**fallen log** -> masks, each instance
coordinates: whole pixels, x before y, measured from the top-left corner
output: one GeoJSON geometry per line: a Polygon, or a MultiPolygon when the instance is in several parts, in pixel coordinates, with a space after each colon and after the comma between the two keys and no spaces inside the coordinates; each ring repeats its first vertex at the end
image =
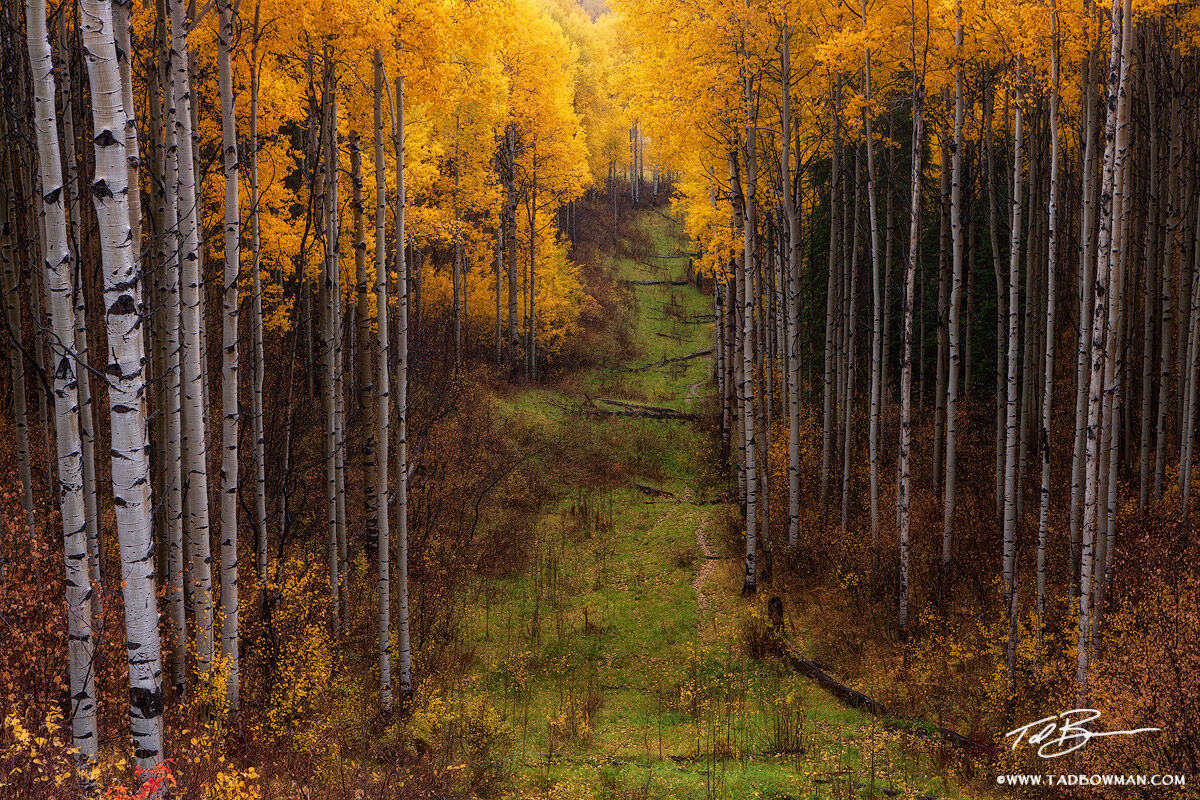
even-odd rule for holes
{"type": "Polygon", "coordinates": [[[665,419],[694,420],[698,419],[698,415],[680,411],[669,408],[628,402],[605,398],[595,398],[587,397],[588,413],[615,416],[625,416],[667,420],[665,419]],[[598,407],[597,402],[617,406],[613,409],[598,407]]]}
{"type": "Polygon", "coordinates": [[[677,357],[667,358],[656,362],[652,362],[636,367],[630,367],[626,370],[633,372],[638,372],[647,370],[656,367],[666,366],[668,364],[684,361],[713,354],[715,348],[708,348],[677,357]]]}
{"type": "Polygon", "coordinates": [[[795,670],[814,679],[823,688],[846,705],[886,719],[885,728],[889,730],[901,730],[918,735],[930,737],[937,735],[947,742],[982,755],[992,755],[993,747],[975,741],[955,731],[917,720],[899,717],[880,702],[842,684],[810,660],[803,658],[785,644],[783,655],[795,670]]]}
{"type": "Polygon", "coordinates": [[[640,286],[686,286],[690,283],[685,280],[639,280],[627,279],[623,282],[633,285],[640,286]]]}
{"type": "Polygon", "coordinates": [[[645,484],[635,482],[634,486],[645,495],[666,498],[674,498],[675,496],[672,492],[656,487],[645,484]]]}

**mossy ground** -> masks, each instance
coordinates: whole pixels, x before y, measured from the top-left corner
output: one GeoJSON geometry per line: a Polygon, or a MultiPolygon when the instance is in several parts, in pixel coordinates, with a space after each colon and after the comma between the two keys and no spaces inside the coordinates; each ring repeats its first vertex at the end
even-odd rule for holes
{"type": "Polygon", "coordinates": [[[688,262],[678,222],[652,209],[633,219],[650,243],[650,256],[639,260],[607,252],[615,276],[628,286],[633,357],[614,358],[548,386],[527,387],[496,398],[498,411],[532,441],[557,442],[538,457],[573,462],[577,472],[556,463],[556,495],[531,533],[526,563],[515,573],[479,584],[463,633],[471,657],[468,677],[447,688],[450,696],[482,695],[500,714],[508,741],[508,779],[501,790],[513,797],[722,798],[866,796],[872,786],[956,798],[965,792],[944,780],[922,745],[885,730],[879,721],[847,709],[774,657],[751,659],[745,640],[764,624],[763,602],[740,599],[741,577],[729,507],[713,500],[726,487],[716,467],[712,435],[700,422],[588,416],[580,408],[589,398],[604,397],[698,412],[712,405],[711,359],[697,358],[635,372],[628,368],[712,347],[712,324],[694,321],[712,313],[712,299],[692,286],[640,286],[627,281],[683,279],[688,262]],[[702,528],[717,558],[702,584],[695,577],[706,560],[696,535],[702,528]],[[632,484],[649,483],[672,496],[648,496],[632,484]]]}

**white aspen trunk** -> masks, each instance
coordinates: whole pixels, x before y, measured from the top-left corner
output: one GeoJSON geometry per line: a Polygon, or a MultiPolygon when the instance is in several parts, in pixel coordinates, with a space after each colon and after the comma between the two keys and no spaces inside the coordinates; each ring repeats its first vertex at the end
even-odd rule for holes
{"type": "Polygon", "coordinates": [[[820,511],[823,516],[827,505],[830,464],[834,439],[834,421],[835,343],[837,327],[837,276],[840,269],[839,233],[841,200],[839,192],[840,184],[840,153],[839,120],[835,109],[835,128],[831,151],[830,223],[824,354],[822,459],[820,497],[820,511]]]}
{"type": "MultiPolygon", "coordinates": [[[[1155,342],[1157,315],[1155,308],[1157,273],[1159,267],[1158,232],[1163,223],[1159,184],[1162,178],[1158,125],[1149,125],[1149,172],[1146,184],[1146,197],[1147,207],[1143,235],[1143,265],[1142,304],[1143,324],[1139,464],[1139,512],[1144,512],[1149,502],[1153,420],[1153,389],[1155,342]]],[[[1146,93],[1150,119],[1157,120],[1159,112],[1156,81],[1148,72],[1144,72],[1146,93]]]]}
{"type": "Polygon", "coordinates": [[[33,88],[33,119],[36,132],[40,186],[44,219],[43,272],[50,315],[56,450],[64,548],[68,679],[72,741],[83,767],[83,791],[86,796],[94,792],[90,772],[96,759],[98,746],[96,694],[94,685],[90,562],[85,531],[87,527],[77,376],[79,370],[72,347],[74,339],[73,277],[75,264],[69,242],[57,124],[55,75],[47,25],[45,0],[28,0],[25,4],[26,35],[33,88]]]}
{"type": "Polygon", "coordinates": [[[955,47],[960,59],[955,74],[954,124],[950,174],[951,284],[948,329],[948,357],[945,404],[945,478],[943,486],[943,524],[941,554],[941,573],[944,584],[948,576],[951,562],[956,501],[957,411],[960,363],[960,315],[964,261],[964,227],[962,203],[962,162],[964,106],[961,56],[963,40],[962,5],[961,0],[955,4],[955,47]]]}
{"type": "Polygon", "coordinates": [[[1098,115],[1087,76],[1093,72],[1092,65],[1095,55],[1093,50],[1087,59],[1083,92],[1085,153],[1083,160],[1083,211],[1081,227],[1084,245],[1082,249],[1079,273],[1080,277],[1079,334],[1076,364],[1075,448],[1073,452],[1069,552],[1070,593],[1078,595],[1080,560],[1079,544],[1083,512],[1084,482],[1088,403],[1088,378],[1095,262],[1092,232],[1095,219],[1096,184],[1095,165],[1096,161],[1094,129],[1098,115]]]}
{"type": "Polygon", "coordinates": [[[198,198],[193,141],[190,79],[188,67],[188,28],[183,0],[167,0],[170,9],[172,98],[168,124],[173,124],[178,175],[178,218],[182,352],[181,408],[183,413],[184,501],[188,558],[191,572],[191,598],[195,612],[195,639],[197,670],[202,680],[207,680],[213,656],[213,603],[212,596],[208,473],[206,444],[205,359],[202,312],[202,283],[198,223],[198,198]]]}
{"type": "Polygon", "coordinates": [[[1106,314],[1111,283],[1113,224],[1113,197],[1116,174],[1118,105],[1124,102],[1124,84],[1129,66],[1122,59],[1122,27],[1128,27],[1128,0],[1114,0],[1112,8],[1112,38],[1108,73],[1103,170],[1099,195],[1099,231],[1091,330],[1087,428],[1077,652],[1077,701],[1082,708],[1088,703],[1088,669],[1090,653],[1091,603],[1095,543],[1098,529],[1103,395],[1108,336],[1116,334],[1108,330],[1106,314]]]}
{"type": "MultiPolygon", "coordinates": [[[[1003,583],[1006,608],[1010,607],[1015,589],[1017,548],[1017,476],[1018,442],[1019,291],[1022,206],[1021,202],[1023,157],[1024,153],[1022,101],[1019,88],[1015,105],[1013,173],[1010,216],[1011,224],[1008,289],[1007,373],[1006,394],[1004,513],[1003,518],[1003,583]]],[[[1008,679],[1011,684],[1012,678],[1010,668],[1008,679]]]]}
{"type": "Polygon", "coordinates": [[[1096,555],[1093,569],[1094,597],[1091,638],[1093,651],[1099,648],[1106,593],[1111,581],[1116,521],[1116,511],[1121,434],[1119,411],[1121,400],[1121,383],[1124,378],[1124,330],[1125,244],[1128,240],[1129,208],[1126,198],[1131,167],[1127,157],[1130,135],[1128,120],[1129,108],[1126,85],[1131,59],[1133,24],[1125,24],[1122,34],[1121,60],[1116,109],[1116,127],[1113,156],[1112,230],[1108,256],[1109,284],[1103,406],[1101,413],[1102,446],[1105,454],[1107,475],[1104,479],[1107,492],[1104,535],[1096,541],[1096,555]]]}
{"type": "Polygon", "coordinates": [[[129,213],[134,262],[139,262],[141,258],[141,201],[139,179],[140,153],[131,67],[134,56],[131,40],[132,28],[131,18],[132,0],[113,0],[113,13],[115,44],[118,50],[118,63],[122,84],[122,104],[126,119],[123,132],[127,166],[129,191],[129,213]]]}
{"type": "Polygon", "coordinates": [[[220,595],[222,612],[221,657],[227,662],[226,703],[230,712],[237,712],[240,698],[238,564],[238,525],[237,504],[239,470],[238,457],[240,408],[239,403],[239,353],[238,349],[240,244],[241,230],[238,177],[239,166],[237,140],[235,100],[233,92],[231,54],[234,31],[232,0],[219,0],[218,59],[224,177],[224,252],[222,356],[221,575],[220,595]]]}
{"type": "Polygon", "coordinates": [[[920,224],[920,197],[924,88],[914,66],[912,162],[910,181],[911,196],[908,252],[905,270],[905,287],[903,303],[903,321],[900,402],[900,426],[898,460],[897,514],[900,552],[899,599],[898,622],[902,637],[907,632],[909,604],[909,548],[910,544],[911,450],[912,363],[913,349],[913,311],[920,224]]]}
{"type": "Polygon", "coordinates": [[[349,573],[345,481],[345,440],[344,331],[344,308],[341,277],[340,222],[340,192],[338,108],[338,83],[331,69],[330,78],[330,135],[327,140],[329,151],[328,158],[329,202],[331,210],[327,241],[331,245],[332,331],[334,375],[333,389],[335,432],[335,478],[336,496],[335,513],[339,566],[339,585],[340,605],[344,610],[347,606],[347,577],[349,573]]]}
{"type": "MultiPolygon", "coordinates": [[[[64,186],[68,193],[67,212],[76,263],[73,278],[73,335],[78,399],[86,532],[93,619],[99,619],[103,612],[101,581],[101,542],[95,468],[95,429],[90,382],[86,310],[83,288],[83,271],[80,262],[82,252],[80,204],[81,193],[77,155],[75,149],[74,103],[70,68],[62,70],[63,86],[63,107],[62,122],[65,141],[66,171],[64,186]]],[[[66,14],[59,13],[58,33],[60,49],[65,53],[68,46],[65,20],[66,14]]]]}
{"type": "MultiPolygon", "coordinates": [[[[331,189],[336,177],[336,163],[332,156],[336,151],[329,145],[336,122],[333,118],[331,79],[327,72],[322,90],[321,114],[323,171],[319,179],[325,236],[325,248],[322,284],[321,323],[322,390],[325,414],[324,447],[326,496],[327,557],[331,608],[331,630],[336,637],[341,631],[341,564],[337,518],[338,491],[337,486],[337,464],[338,434],[336,392],[337,383],[336,336],[336,234],[333,228],[336,210],[333,204],[331,189]]],[[[333,66],[326,62],[326,70],[331,70],[333,66]]]]}
{"type": "Polygon", "coordinates": [[[257,562],[260,578],[265,584],[269,564],[267,531],[265,445],[263,407],[263,388],[265,369],[263,346],[264,341],[262,306],[260,209],[258,147],[258,114],[259,82],[258,45],[260,33],[260,4],[256,2],[251,51],[250,76],[250,212],[251,236],[253,383],[251,397],[251,412],[253,420],[255,487],[254,519],[257,562]]]}
{"type": "Polygon", "coordinates": [[[1056,0],[1051,0],[1051,57],[1049,119],[1051,146],[1051,157],[1047,210],[1048,250],[1046,280],[1045,345],[1043,388],[1040,432],[1038,442],[1042,466],[1037,547],[1037,608],[1040,641],[1045,625],[1046,556],[1049,521],[1051,469],[1050,435],[1051,431],[1056,329],[1056,278],[1058,254],[1058,216],[1059,144],[1058,121],[1060,63],[1058,35],[1058,10],[1056,0]]]}
{"type": "MultiPolygon", "coordinates": [[[[163,270],[164,334],[166,356],[165,371],[165,485],[167,556],[166,594],[172,633],[171,642],[172,681],[179,695],[186,687],[188,640],[185,597],[185,567],[186,559],[183,508],[184,487],[183,468],[181,388],[182,380],[182,347],[180,325],[180,246],[178,219],[178,152],[175,146],[177,132],[169,115],[164,130],[163,167],[163,234],[158,238],[159,260],[163,270]]],[[[169,69],[168,25],[164,1],[160,0],[158,6],[162,38],[159,65],[167,98],[171,96],[173,78],[169,69]]]]}
{"type": "Polygon", "coordinates": [[[162,714],[161,659],[153,561],[150,484],[147,451],[143,341],[140,334],[141,296],[140,277],[129,249],[128,179],[122,138],[118,136],[125,122],[116,49],[114,45],[111,0],[81,0],[82,37],[91,90],[96,170],[91,192],[97,215],[104,276],[104,307],[109,355],[106,370],[111,418],[112,478],[116,525],[120,544],[130,693],[130,718],[136,765],[144,769],[154,768],[162,759],[162,714]]]}
{"type": "MultiPolygon", "coordinates": [[[[800,237],[799,218],[791,171],[791,149],[792,139],[790,49],[792,32],[786,21],[781,54],[781,128],[782,134],[781,175],[782,195],[788,233],[788,254],[786,262],[786,334],[784,338],[788,408],[788,546],[794,551],[799,541],[800,489],[799,424],[800,405],[798,396],[799,382],[798,331],[798,287],[797,276],[800,253],[800,237]]],[[[717,353],[721,355],[723,344],[720,340],[722,324],[719,318],[716,323],[718,334],[717,353]]]]}
{"type": "MultiPolygon", "coordinates": [[[[753,408],[754,390],[753,384],[754,368],[753,310],[754,296],[751,266],[745,262],[753,260],[753,242],[746,230],[751,224],[745,217],[750,202],[744,198],[745,193],[738,167],[738,154],[736,149],[728,152],[731,180],[731,203],[733,207],[735,233],[742,232],[743,246],[737,258],[738,301],[741,323],[738,346],[738,419],[745,509],[745,559],[743,595],[751,595],[756,591],[757,519],[757,504],[758,482],[754,469],[755,459],[754,431],[756,424],[753,408]]],[[[751,183],[749,166],[747,166],[746,186],[751,183]]]]}
{"type": "MultiPolygon", "coordinates": [[[[869,407],[869,434],[870,512],[871,539],[873,551],[878,545],[880,500],[879,485],[879,465],[880,449],[879,432],[882,403],[883,303],[883,278],[878,236],[877,201],[871,104],[871,50],[864,47],[864,105],[863,118],[866,147],[867,184],[872,270],[872,313],[870,394],[869,407]]],[[[866,26],[867,3],[863,0],[861,6],[864,30],[866,26]]]]}
{"type": "Polygon", "coordinates": [[[398,299],[397,379],[397,428],[396,467],[398,522],[398,559],[397,563],[398,603],[397,626],[400,693],[406,703],[413,694],[408,575],[408,494],[407,405],[409,291],[404,247],[406,213],[405,162],[404,75],[398,75],[396,81],[396,113],[394,129],[394,140],[397,193],[395,202],[397,295],[398,299]]]}
{"type": "Polygon", "coordinates": [[[847,248],[851,252],[850,265],[845,286],[845,338],[843,366],[845,373],[842,398],[843,432],[843,468],[841,486],[840,524],[843,531],[848,531],[849,522],[851,450],[853,446],[853,413],[857,367],[857,292],[859,256],[860,249],[857,245],[860,223],[861,203],[859,197],[862,186],[860,171],[862,165],[856,147],[854,158],[854,187],[851,195],[853,211],[850,217],[853,221],[849,234],[847,248]]]}
{"type": "MultiPolygon", "coordinates": [[[[378,654],[381,711],[386,714],[392,710],[390,606],[390,539],[389,516],[387,512],[389,448],[390,392],[388,365],[390,356],[388,323],[387,270],[385,249],[387,205],[382,102],[384,91],[384,68],[381,51],[374,50],[374,154],[375,190],[375,263],[376,335],[374,392],[375,412],[375,447],[377,466],[372,476],[375,481],[374,493],[382,507],[382,514],[376,509],[376,525],[378,568],[378,654]]],[[[398,249],[402,249],[402,243],[398,236],[398,249]]]]}
{"type": "Polygon", "coordinates": [[[1162,249],[1164,253],[1161,280],[1161,340],[1159,364],[1156,421],[1156,441],[1152,499],[1156,504],[1161,497],[1167,445],[1167,424],[1170,408],[1171,364],[1174,341],[1173,330],[1174,323],[1172,282],[1179,218],[1180,194],[1179,190],[1181,157],[1179,107],[1178,102],[1171,102],[1170,140],[1171,146],[1167,180],[1168,212],[1168,221],[1163,231],[1162,249]]]}

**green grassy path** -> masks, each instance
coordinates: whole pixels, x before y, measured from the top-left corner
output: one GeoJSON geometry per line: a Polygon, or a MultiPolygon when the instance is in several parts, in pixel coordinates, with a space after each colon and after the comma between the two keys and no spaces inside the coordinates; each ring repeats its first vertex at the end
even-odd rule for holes
{"type": "MultiPolygon", "coordinates": [[[[745,641],[765,626],[761,603],[741,601],[736,541],[730,546],[729,507],[703,501],[717,494],[708,436],[690,421],[588,416],[578,410],[587,397],[604,397],[696,412],[711,402],[710,358],[696,358],[642,371],[628,371],[629,363],[612,363],[588,371],[557,387],[528,388],[497,399],[499,413],[534,439],[579,443],[570,454],[585,474],[604,474],[607,467],[632,479],[618,484],[566,478],[531,534],[528,564],[519,574],[481,584],[463,632],[472,657],[469,678],[448,689],[448,701],[464,709],[483,702],[495,710],[494,726],[502,728],[509,777],[498,791],[512,797],[594,798],[722,798],[862,796],[854,782],[958,797],[958,792],[925,774],[920,755],[870,719],[844,708],[773,658],[751,659],[745,641]],[[633,486],[640,481],[661,488],[672,496],[649,496],[633,486]],[[705,558],[697,533],[702,534],[715,558],[705,558]]],[[[711,299],[690,286],[632,285],[632,337],[637,346],[634,366],[711,348],[711,299]]],[[[615,273],[627,282],[683,278],[687,264],[678,224],[651,210],[636,218],[650,242],[652,259],[614,258],[615,273]]]]}

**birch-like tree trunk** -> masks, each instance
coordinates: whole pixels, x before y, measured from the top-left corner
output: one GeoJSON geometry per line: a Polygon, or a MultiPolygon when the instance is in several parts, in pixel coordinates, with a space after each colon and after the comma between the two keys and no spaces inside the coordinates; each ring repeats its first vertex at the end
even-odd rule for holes
{"type": "MultiPolygon", "coordinates": [[[[56,107],[56,87],[47,21],[45,0],[28,0],[25,4],[26,35],[33,88],[33,117],[36,134],[44,235],[42,245],[44,285],[47,291],[51,331],[51,366],[55,411],[54,425],[64,548],[67,631],[67,659],[72,741],[82,762],[84,776],[88,776],[96,758],[98,745],[96,696],[94,686],[90,560],[87,546],[80,415],[77,375],[80,368],[73,353],[74,331],[73,280],[75,263],[69,242],[56,107]]],[[[91,777],[84,777],[84,794],[92,793],[91,777]]]]}
{"type": "MultiPolygon", "coordinates": [[[[66,169],[64,187],[68,193],[66,202],[76,271],[73,277],[73,334],[79,416],[87,546],[90,575],[93,620],[99,618],[103,612],[101,584],[101,543],[95,467],[95,420],[93,415],[86,310],[83,287],[83,272],[81,262],[82,245],[81,194],[78,160],[75,148],[75,110],[70,63],[61,72],[63,88],[62,123],[65,142],[66,169]]],[[[65,53],[68,46],[66,14],[59,13],[58,33],[60,50],[65,53]]]]}
{"type": "Polygon", "coordinates": [[[141,279],[128,245],[131,236],[128,207],[128,173],[121,133],[126,122],[114,39],[111,0],[81,0],[82,37],[91,89],[95,158],[94,180],[90,189],[97,216],[104,277],[104,314],[109,352],[106,370],[111,418],[112,478],[116,525],[120,544],[130,695],[130,717],[136,764],[145,770],[155,767],[162,759],[162,713],[161,658],[153,560],[150,487],[143,364],[145,359],[141,333],[141,279]]]}
{"type": "Polygon", "coordinates": [[[835,109],[834,134],[831,146],[830,189],[829,200],[830,220],[824,349],[822,459],[820,484],[820,512],[824,515],[828,497],[829,470],[834,440],[834,402],[837,287],[837,275],[840,271],[839,229],[841,204],[840,195],[841,177],[839,160],[840,150],[840,120],[835,109]]]}
{"type": "Polygon", "coordinates": [[[1102,410],[1108,337],[1116,334],[1108,329],[1107,309],[1111,284],[1113,225],[1113,199],[1117,170],[1117,135],[1118,121],[1125,99],[1124,93],[1129,64],[1122,57],[1124,35],[1131,35],[1129,0],[1114,0],[1112,7],[1112,35],[1108,74],[1103,169],[1099,194],[1097,258],[1094,299],[1092,310],[1085,471],[1077,652],[1077,702],[1081,708],[1088,703],[1088,669],[1091,647],[1091,602],[1095,543],[1098,530],[1102,429],[1102,410]]]}
{"type": "Polygon", "coordinates": [[[258,150],[259,144],[258,130],[259,72],[258,47],[260,32],[260,4],[256,1],[250,60],[250,137],[249,142],[250,174],[250,213],[251,235],[253,383],[251,395],[251,412],[253,420],[255,488],[254,507],[257,564],[261,580],[265,584],[269,564],[267,530],[265,448],[263,405],[263,387],[265,370],[263,340],[260,209],[258,150]]]}
{"type": "Polygon", "coordinates": [[[407,702],[413,691],[410,634],[410,618],[408,572],[408,474],[409,468],[407,442],[408,342],[409,297],[407,269],[404,250],[406,206],[405,165],[404,75],[398,75],[396,81],[396,113],[394,129],[394,140],[397,193],[395,202],[397,295],[398,305],[397,369],[395,373],[397,382],[397,444],[395,457],[396,465],[398,524],[398,607],[397,622],[399,674],[401,696],[407,702]]]}
{"type": "MultiPolygon", "coordinates": [[[[864,65],[863,80],[864,102],[863,117],[866,152],[867,185],[872,269],[871,273],[872,299],[871,368],[869,394],[869,440],[868,455],[870,478],[871,543],[874,550],[878,546],[880,500],[879,481],[880,442],[879,434],[882,403],[883,305],[883,273],[879,243],[877,213],[877,200],[871,102],[871,50],[866,46],[863,53],[864,65]]],[[[863,0],[861,10],[865,30],[867,15],[867,1],[863,0]]]]}
{"type": "MultiPolygon", "coordinates": [[[[375,263],[376,335],[374,391],[375,395],[374,446],[378,465],[372,476],[375,482],[373,493],[382,503],[382,513],[376,508],[376,525],[378,568],[378,654],[381,711],[386,714],[392,710],[390,606],[390,539],[389,516],[387,512],[389,448],[390,392],[388,367],[390,355],[389,345],[386,254],[385,250],[387,203],[382,102],[385,89],[383,57],[379,50],[374,51],[374,160],[375,182],[375,263]]],[[[402,250],[402,240],[397,236],[398,250],[402,250]]],[[[397,231],[401,230],[398,218],[397,231]]]]}
{"type": "Polygon", "coordinates": [[[183,0],[168,0],[171,36],[170,70],[172,77],[172,100],[167,123],[173,126],[178,178],[177,202],[179,247],[182,356],[181,405],[183,417],[182,452],[183,456],[185,528],[192,586],[190,592],[195,614],[195,640],[197,669],[202,680],[207,680],[213,657],[213,613],[206,433],[206,405],[204,401],[204,351],[202,316],[202,275],[200,265],[197,176],[193,148],[190,77],[188,67],[188,27],[183,0]]]}
{"type": "Polygon", "coordinates": [[[1047,207],[1048,250],[1046,279],[1045,346],[1041,424],[1038,442],[1042,466],[1037,549],[1037,611],[1039,622],[1039,640],[1044,629],[1046,580],[1046,562],[1051,488],[1051,455],[1050,442],[1054,385],[1055,340],[1056,336],[1056,280],[1058,253],[1058,209],[1059,143],[1058,120],[1060,63],[1058,33],[1058,10],[1056,0],[1051,0],[1051,56],[1049,118],[1051,146],[1051,158],[1047,207]]]}
{"type": "Polygon", "coordinates": [[[331,66],[327,61],[321,104],[323,170],[320,179],[325,236],[325,247],[322,286],[321,323],[322,390],[325,419],[323,440],[325,461],[327,557],[331,610],[331,629],[336,636],[341,628],[341,564],[337,509],[338,504],[337,471],[338,432],[336,395],[337,381],[337,319],[336,289],[337,279],[335,217],[337,212],[332,195],[332,188],[336,180],[336,150],[330,143],[336,123],[333,113],[331,66]]]}
{"type": "Polygon", "coordinates": [[[963,41],[962,4],[960,0],[955,4],[955,46],[959,61],[955,71],[954,124],[950,174],[951,284],[948,326],[948,357],[945,405],[945,479],[943,485],[943,522],[941,556],[941,569],[943,584],[947,580],[951,562],[957,482],[957,413],[960,359],[960,314],[963,278],[964,226],[962,203],[962,160],[964,104],[964,80],[961,59],[963,41]]]}
{"type": "MultiPolygon", "coordinates": [[[[182,347],[180,325],[180,246],[178,218],[178,151],[175,145],[177,131],[169,115],[163,131],[162,209],[163,233],[158,239],[159,256],[157,260],[163,270],[162,301],[164,305],[165,373],[165,484],[167,559],[166,594],[172,633],[171,642],[172,683],[181,695],[186,686],[188,642],[185,575],[186,552],[183,514],[184,480],[182,438],[182,347]]],[[[161,39],[158,65],[166,98],[172,97],[168,27],[165,0],[158,0],[161,39]]]]}
{"type": "MultiPolygon", "coordinates": [[[[798,311],[798,292],[797,277],[800,254],[800,228],[791,170],[792,130],[790,57],[792,31],[786,20],[781,53],[781,128],[782,134],[781,175],[782,199],[788,234],[788,253],[786,261],[786,334],[784,338],[788,408],[788,546],[794,551],[799,541],[800,488],[799,402],[798,311]]],[[[723,328],[719,318],[717,324],[718,338],[717,349],[719,364],[723,346],[720,338],[723,328]]]]}
{"type": "Polygon", "coordinates": [[[1010,239],[1007,310],[1008,314],[1006,366],[1007,370],[1006,401],[1003,538],[1003,584],[1006,609],[1011,603],[1011,597],[1016,589],[1017,494],[1019,490],[1017,478],[1018,443],[1019,291],[1022,206],[1021,202],[1023,157],[1024,153],[1022,98],[1018,88],[1014,110],[1014,143],[1012,191],[1010,199],[1010,239]]]}
{"type": "Polygon", "coordinates": [[[924,86],[921,78],[916,75],[914,63],[912,161],[910,179],[910,216],[908,249],[905,271],[905,287],[903,301],[903,321],[900,398],[900,425],[898,459],[897,519],[898,523],[900,558],[898,625],[903,636],[907,631],[909,603],[910,508],[911,492],[911,427],[913,348],[913,315],[920,219],[921,179],[921,164],[923,129],[924,86]]]}
{"type": "Polygon", "coordinates": [[[238,177],[239,169],[235,101],[233,91],[231,53],[234,34],[233,0],[219,0],[218,54],[219,90],[221,106],[224,186],[224,259],[222,349],[221,581],[220,593],[222,614],[221,657],[227,662],[226,703],[231,713],[238,710],[240,697],[238,565],[238,518],[237,511],[239,466],[238,455],[240,410],[239,405],[239,353],[238,349],[240,244],[241,230],[238,177]]]}

